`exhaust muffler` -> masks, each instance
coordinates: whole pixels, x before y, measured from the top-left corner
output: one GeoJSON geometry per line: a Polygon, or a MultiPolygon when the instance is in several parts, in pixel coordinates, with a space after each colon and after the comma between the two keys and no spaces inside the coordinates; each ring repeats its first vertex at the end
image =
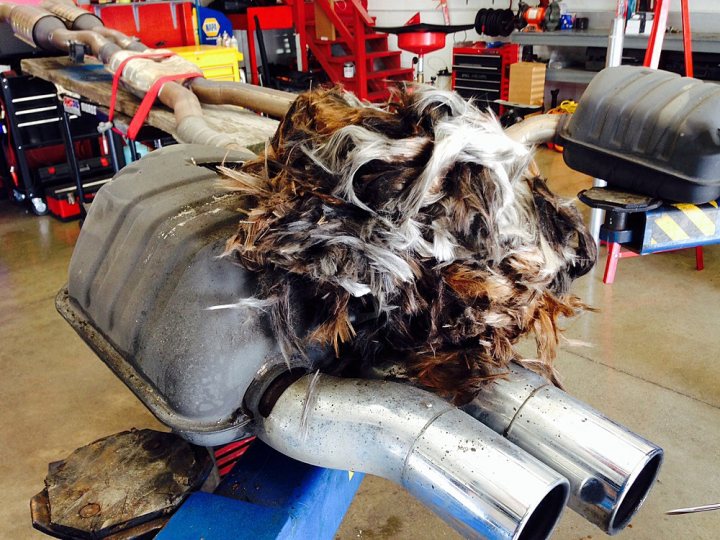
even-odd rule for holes
{"type": "Polygon", "coordinates": [[[278,391],[268,391],[259,405],[248,404],[255,410],[258,436],[270,446],[295,459],[323,467],[356,470],[384,477],[401,485],[467,538],[518,539],[545,539],[551,534],[566,504],[569,486],[565,478],[492,431],[473,418],[434,395],[406,385],[389,382],[305,375],[291,384],[268,404],[266,395],[277,396],[278,391]]]}
{"type": "Polygon", "coordinates": [[[571,487],[568,506],[611,535],[621,531],[628,523],[643,503],[657,476],[663,459],[663,450],[552,385],[544,378],[516,364],[511,364],[510,375],[483,387],[472,402],[462,408],[466,412],[532,455],[568,479],[571,487]]]}

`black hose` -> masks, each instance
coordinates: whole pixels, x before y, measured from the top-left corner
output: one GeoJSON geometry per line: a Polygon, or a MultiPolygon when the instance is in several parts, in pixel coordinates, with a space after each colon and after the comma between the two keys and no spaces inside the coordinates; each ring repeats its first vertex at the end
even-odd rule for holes
{"type": "Polygon", "coordinates": [[[254,16],[254,19],[256,27],[256,34],[258,42],[258,48],[261,58],[262,65],[259,67],[262,71],[262,86],[273,88],[276,85],[272,84],[268,62],[268,57],[266,51],[262,28],[258,16],[254,16]]]}
{"type": "Polygon", "coordinates": [[[477,12],[475,20],[475,29],[478,34],[490,36],[492,37],[497,36],[507,37],[514,30],[516,23],[516,17],[511,9],[491,9],[483,8],[477,12]]]}

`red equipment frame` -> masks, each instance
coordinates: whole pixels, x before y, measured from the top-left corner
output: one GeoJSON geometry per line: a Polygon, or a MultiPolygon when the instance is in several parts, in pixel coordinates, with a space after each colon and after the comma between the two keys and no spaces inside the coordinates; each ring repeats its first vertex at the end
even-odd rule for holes
{"type": "Polygon", "coordinates": [[[84,7],[99,17],[107,27],[115,29],[129,36],[136,36],[140,41],[153,48],[161,48],[194,45],[196,41],[193,17],[193,9],[194,5],[192,1],[172,0],[167,2],[150,3],[114,4],[94,4],[84,7]]]}
{"type": "MultiPolygon", "coordinates": [[[[234,29],[245,30],[248,36],[247,40],[250,69],[250,82],[255,85],[259,85],[257,54],[255,44],[255,35],[257,28],[255,21],[255,17],[257,17],[262,30],[288,29],[294,27],[292,6],[286,5],[280,6],[256,7],[249,7],[245,14],[226,14],[232,24],[234,29]]],[[[296,28],[296,32],[301,31],[296,28]]]]}

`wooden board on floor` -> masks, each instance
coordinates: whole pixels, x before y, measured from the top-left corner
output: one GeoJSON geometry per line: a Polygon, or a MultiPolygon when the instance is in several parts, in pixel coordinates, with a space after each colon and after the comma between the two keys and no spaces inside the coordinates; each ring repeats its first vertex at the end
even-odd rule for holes
{"type": "MultiPolygon", "coordinates": [[[[22,71],[54,83],[66,91],[73,92],[102,106],[109,107],[112,87],[112,75],[99,63],[89,57],[84,64],[74,64],[66,57],[28,59],[22,60],[22,71]]],[[[210,126],[233,137],[238,144],[253,149],[260,149],[276,130],[278,122],[239,107],[227,105],[218,106],[204,105],[205,118],[210,126]]],[[[157,102],[149,113],[146,123],[175,136],[176,123],[172,111],[157,102]]],[[[118,89],[116,112],[132,117],[139,106],[141,99],[122,89],[118,89]]]]}

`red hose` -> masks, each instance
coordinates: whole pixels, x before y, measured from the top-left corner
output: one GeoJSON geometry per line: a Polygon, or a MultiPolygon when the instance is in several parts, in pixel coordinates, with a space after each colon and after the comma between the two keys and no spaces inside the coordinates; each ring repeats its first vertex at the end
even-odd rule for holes
{"type": "Polygon", "coordinates": [[[694,71],[692,55],[692,37],[690,25],[690,15],[689,11],[688,0],[681,0],[682,23],[683,45],[684,51],[685,73],[687,77],[694,77],[694,71]]]}

